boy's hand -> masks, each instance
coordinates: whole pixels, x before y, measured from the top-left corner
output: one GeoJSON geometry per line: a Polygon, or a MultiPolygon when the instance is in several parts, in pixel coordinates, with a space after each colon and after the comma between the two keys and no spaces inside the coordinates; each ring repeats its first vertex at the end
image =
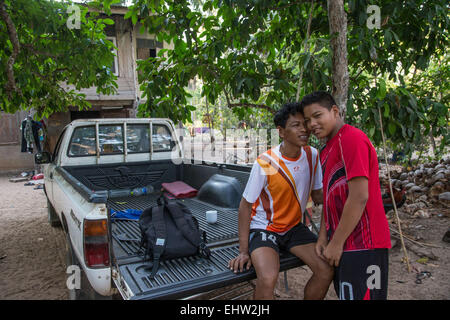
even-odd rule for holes
{"type": "Polygon", "coordinates": [[[342,255],[343,251],[343,245],[338,244],[332,241],[328,244],[323,252],[323,255],[330,266],[333,266],[338,267],[339,265],[340,259],[342,255]]]}
{"type": "Polygon", "coordinates": [[[328,261],[327,260],[323,254],[324,250],[325,250],[328,244],[328,239],[327,241],[326,237],[319,237],[315,246],[315,250],[317,255],[322,259],[326,261],[328,261]]]}
{"type": "Polygon", "coordinates": [[[242,272],[244,268],[244,265],[246,265],[246,270],[249,270],[252,264],[251,259],[248,253],[242,253],[241,251],[237,257],[229,261],[228,265],[229,269],[234,271],[234,273],[237,273],[239,268],[239,272],[242,272]]]}

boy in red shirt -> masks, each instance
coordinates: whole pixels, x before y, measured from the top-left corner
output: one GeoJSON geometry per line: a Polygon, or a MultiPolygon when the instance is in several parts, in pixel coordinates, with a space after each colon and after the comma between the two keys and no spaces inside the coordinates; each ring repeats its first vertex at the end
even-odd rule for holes
{"type": "Polygon", "coordinates": [[[323,215],[319,237],[316,246],[317,254],[335,268],[334,286],[337,294],[341,300],[387,299],[388,269],[388,250],[391,246],[389,228],[382,202],[378,171],[378,161],[375,149],[366,135],[360,130],[345,123],[340,116],[339,109],[331,95],[320,91],[305,96],[301,103],[307,126],[317,138],[326,140],[326,145],[321,152],[320,157],[323,173],[323,215]]]}

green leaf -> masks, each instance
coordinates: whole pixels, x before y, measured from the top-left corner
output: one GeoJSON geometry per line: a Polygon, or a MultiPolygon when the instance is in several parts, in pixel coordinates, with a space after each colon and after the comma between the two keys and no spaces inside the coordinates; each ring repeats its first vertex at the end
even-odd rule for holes
{"type": "Polygon", "coordinates": [[[135,12],[129,9],[124,16],[124,19],[129,19],[134,13],[135,12]]]}
{"type": "Polygon", "coordinates": [[[133,26],[134,25],[136,25],[138,18],[137,14],[135,13],[134,12],[132,16],[131,17],[133,26]]]}
{"type": "Polygon", "coordinates": [[[101,20],[104,21],[102,22],[108,25],[113,25],[114,23],[114,21],[112,19],[108,18],[101,20]]]}
{"type": "Polygon", "coordinates": [[[386,94],[386,83],[384,79],[380,79],[378,83],[378,88],[376,96],[379,100],[383,100],[385,98],[386,94]]]}
{"type": "Polygon", "coordinates": [[[389,122],[388,126],[388,130],[391,136],[393,136],[395,134],[397,126],[396,125],[394,122],[389,122]]]}
{"type": "Polygon", "coordinates": [[[390,108],[388,104],[386,103],[382,106],[384,106],[384,117],[387,118],[389,117],[390,108]]]}
{"type": "Polygon", "coordinates": [[[265,72],[264,64],[260,61],[257,61],[256,64],[257,71],[262,74],[265,72]]]}

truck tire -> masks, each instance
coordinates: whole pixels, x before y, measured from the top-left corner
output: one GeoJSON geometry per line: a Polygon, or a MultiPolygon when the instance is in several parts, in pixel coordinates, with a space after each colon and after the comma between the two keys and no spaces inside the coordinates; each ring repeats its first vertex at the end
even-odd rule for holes
{"type": "Polygon", "coordinates": [[[69,294],[68,296],[69,300],[110,300],[113,298],[109,296],[104,296],[97,293],[92,287],[88,279],[78,261],[77,257],[74,253],[70,238],[70,237],[66,232],[66,268],[69,268],[70,266],[74,266],[79,270],[80,280],[80,289],[71,289],[68,285],[69,294]]]}
{"type": "Polygon", "coordinates": [[[61,227],[61,223],[57,214],[54,208],[48,199],[47,197],[47,202],[48,220],[49,224],[53,227],[61,227]]]}

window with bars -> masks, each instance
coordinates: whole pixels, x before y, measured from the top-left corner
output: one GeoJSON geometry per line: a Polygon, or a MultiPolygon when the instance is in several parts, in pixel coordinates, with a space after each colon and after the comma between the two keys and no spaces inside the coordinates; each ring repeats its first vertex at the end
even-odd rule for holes
{"type": "Polygon", "coordinates": [[[157,53],[157,49],[163,47],[161,42],[159,42],[153,39],[146,39],[138,38],[136,39],[137,43],[137,51],[136,56],[138,60],[145,60],[151,57],[156,57],[157,53]]]}

